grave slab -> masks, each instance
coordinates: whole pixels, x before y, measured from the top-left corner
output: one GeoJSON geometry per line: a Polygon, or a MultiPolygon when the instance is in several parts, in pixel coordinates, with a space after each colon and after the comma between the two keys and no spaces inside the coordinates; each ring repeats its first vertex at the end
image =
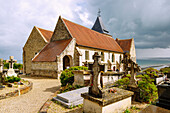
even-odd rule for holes
{"type": "Polygon", "coordinates": [[[85,93],[88,92],[88,88],[90,87],[85,87],[78,89],[74,90],[64,93],[59,94],[55,97],[53,97],[53,101],[54,100],[59,102],[66,107],[68,107],[68,108],[72,106],[76,106],[80,104],[83,104],[83,98],[81,97],[81,93],[85,93]]]}

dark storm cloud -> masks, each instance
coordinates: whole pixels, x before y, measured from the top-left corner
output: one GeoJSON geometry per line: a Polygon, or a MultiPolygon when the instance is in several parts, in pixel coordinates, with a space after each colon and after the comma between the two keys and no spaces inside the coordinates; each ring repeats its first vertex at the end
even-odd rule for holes
{"type": "MultiPolygon", "coordinates": [[[[102,12],[102,18],[106,26],[107,27],[114,38],[129,38],[134,37],[135,39],[137,49],[138,48],[168,48],[170,45],[170,17],[169,13],[170,9],[170,1],[168,0],[104,0],[106,1],[100,0],[89,0],[89,5],[88,3],[89,11],[90,12],[94,15],[96,14],[98,8],[100,8],[102,12]]],[[[94,19],[94,16],[90,16],[93,17],[94,19]]]]}

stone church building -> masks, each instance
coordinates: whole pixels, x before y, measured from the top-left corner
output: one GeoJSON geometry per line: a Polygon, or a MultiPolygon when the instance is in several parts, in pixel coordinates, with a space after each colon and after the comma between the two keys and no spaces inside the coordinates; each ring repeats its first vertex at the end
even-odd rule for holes
{"type": "Polygon", "coordinates": [[[32,31],[26,43],[23,48],[23,55],[24,73],[34,75],[49,76],[54,78],[58,78],[63,70],[72,66],[79,66],[88,65],[90,70],[93,62],[93,56],[96,51],[101,55],[101,62],[103,71],[111,70],[116,71],[116,69],[123,72],[123,67],[121,61],[123,58],[123,53],[128,52],[131,56],[132,60],[136,62],[136,55],[135,48],[134,39],[122,39],[124,40],[118,39],[114,40],[110,34],[109,36],[109,32],[105,27],[100,16],[98,16],[91,30],[90,29],[81,25],[77,24],[65,19],[60,16],[53,32],[39,28],[35,26],[32,31]]]}

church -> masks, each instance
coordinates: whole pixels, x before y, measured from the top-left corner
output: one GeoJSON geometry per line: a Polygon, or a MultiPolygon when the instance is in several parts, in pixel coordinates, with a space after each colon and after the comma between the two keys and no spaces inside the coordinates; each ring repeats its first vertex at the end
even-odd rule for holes
{"type": "Polygon", "coordinates": [[[46,76],[55,78],[59,78],[62,71],[70,67],[75,66],[87,66],[91,69],[93,61],[93,56],[95,52],[98,52],[101,57],[101,62],[102,66],[101,69],[105,72],[109,70],[114,71],[119,70],[119,72],[124,71],[122,62],[120,61],[124,58],[123,55],[125,52],[130,54],[131,59],[136,63],[136,54],[134,40],[133,38],[129,39],[117,39],[119,38],[114,39],[109,33],[109,32],[105,27],[103,23],[100,15],[98,15],[96,20],[92,28],[90,29],[81,25],[77,24],[59,16],[58,21],[54,30],[55,31],[44,30],[46,29],[39,28],[35,26],[34,27],[23,48],[23,57],[24,73],[33,75],[38,76],[46,76]]]}

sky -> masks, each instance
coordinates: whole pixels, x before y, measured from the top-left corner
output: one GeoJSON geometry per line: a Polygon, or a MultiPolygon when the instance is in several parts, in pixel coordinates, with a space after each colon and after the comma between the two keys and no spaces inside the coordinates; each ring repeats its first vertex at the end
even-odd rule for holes
{"type": "Polygon", "coordinates": [[[69,20],[92,29],[92,27],[97,17],[97,13],[100,7],[101,12],[101,16],[106,28],[107,28],[114,39],[118,38],[123,39],[134,38],[136,47],[137,58],[140,59],[150,57],[170,57],[170,13],[169,15],[170,7],[170,0],[104,0],[106,1],[100,0],[0,0],[0,58],[9,59],[9,56],[14,56],[14,58],[18,60],[22,60],[22,51],[23,47],[31,32],[34,26],[53,31],[56,25],[59,15],[69,20]]]}

